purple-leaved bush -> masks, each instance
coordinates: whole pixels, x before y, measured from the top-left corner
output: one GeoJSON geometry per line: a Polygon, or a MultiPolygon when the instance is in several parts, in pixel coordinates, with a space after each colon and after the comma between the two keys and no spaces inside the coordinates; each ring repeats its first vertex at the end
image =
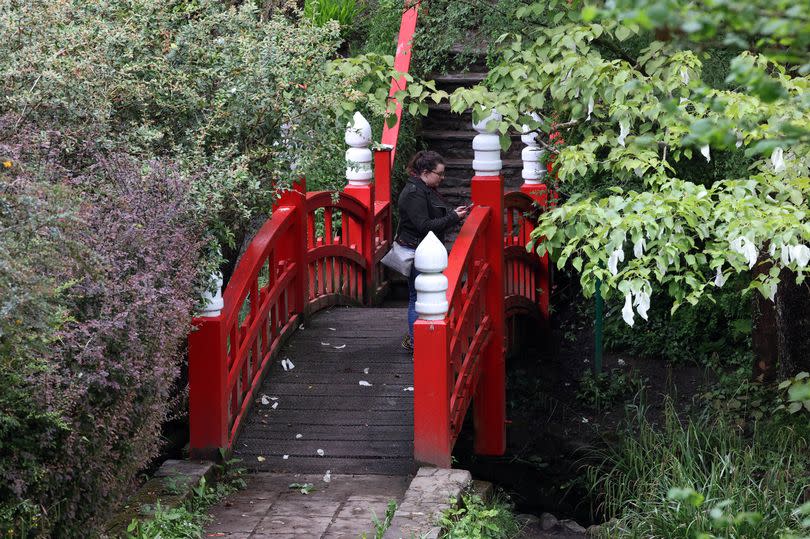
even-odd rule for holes
{"type": "Polygon", "coordinates": [[[168,414],[173,384],[178,377],[196,294],[194,286],[202,236],[188,198],[188,183],[172,163],[161,160],[139,161],[130,155],[102,150],[91,143],[73,140],[64,133],[40,133],[4,130],[10,123],[0,121],[0,152],[16,154],[12,178],[42,187],[40,193],[58,187],[73,196],[75,218],[58,232],[78,248],[60,253],[66,258],[43,270],[56,286],[65,287],[58,300],[70,318],[54,330],[58,338],[47,352],[47,375],[35,372],[29,377],[30,399],[60,419],[66,428],[31,434],[48,441],[41,457],[33,454],[42,475],[16,491],[16,499],[0,500],[0,505],[28,500],[43,509],[40,527],[59,537],[83,536],[100,522],[127,491],[136,475],[160,450],[160,426],[168,414]]]}

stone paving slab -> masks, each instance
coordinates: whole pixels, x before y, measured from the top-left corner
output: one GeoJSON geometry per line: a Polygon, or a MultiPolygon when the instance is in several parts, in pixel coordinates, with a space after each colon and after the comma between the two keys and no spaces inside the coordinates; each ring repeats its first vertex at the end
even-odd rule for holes
{"type": "Polygon", "coordinates": [[[389,500],[402,503],[410,478],[406,476],[360,475],[332,474],[329,483],[323,481],[323,474],[262,473],[248,476],[246,489],[233,494],[211,509],[212,520],[202,537],[222,537],[230,539],[293,538],[318,539],[360,538],[365,533],[369,538],[374,536],[373,515],[383,519],[389,500]],[[288,487],[292,483],[312,483],[315,489],[306,495],[288,487]]]}

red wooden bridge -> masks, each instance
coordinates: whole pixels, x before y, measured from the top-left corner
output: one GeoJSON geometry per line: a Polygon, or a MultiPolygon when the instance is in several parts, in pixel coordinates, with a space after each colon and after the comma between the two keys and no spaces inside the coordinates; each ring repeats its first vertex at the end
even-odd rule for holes
{"type": "MultiPolygon", "coordinates": [[[[276,471],[397,474],[409,472],[420,462],[449,468],[452,450],[470,406],[475,430],[475,451],[496,456],[505,451],[505,358],[512,343],[513,321],[524,316],[540,327],[548,323],[549,264],[526,248],[537,214],[546,205],[546,188],[530,168],[520,192],[503,193],[498,137],[486,127],[486,119],[477,124],[475,176],[471,179],[473,208],[448,255],[435,238],[428,237],[417,252],[417,268],[421,270],[413,356],[398,347],[406,328],[406,308],[385,304],[390,282],[380,261],[392,244],[391,174],[399,123],[383,132],[382,142],[389,148],[370,153],[370,131],[360,116],[347,131],[348,186],[340,192],[308,192],[303,180],[283,195],[241,259],[222,295],[222,308],[195,319],[195,330],[189,335],[190,447],[193,456],[213,456],[222,448],[234,451],[253,469],[276,471]]],[[[418,3],[404,11],[395,68],[407,73],[418,3]]],[[[406,83],[402,79],[392,81],[391,96],[406,83]]]]}

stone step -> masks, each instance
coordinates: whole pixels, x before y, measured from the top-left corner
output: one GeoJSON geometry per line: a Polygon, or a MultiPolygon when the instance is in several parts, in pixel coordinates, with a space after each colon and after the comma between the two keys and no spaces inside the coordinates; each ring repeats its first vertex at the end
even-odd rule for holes
{"type": "Polygon", "coordinates": [[[472,87],[482,82],[487,77],[487,72],[468,72],[440,74],[433,73],[426,77],[435,81],[437,89],[441,89],[446,91],[451,92],[460,87],[472,87]]]}

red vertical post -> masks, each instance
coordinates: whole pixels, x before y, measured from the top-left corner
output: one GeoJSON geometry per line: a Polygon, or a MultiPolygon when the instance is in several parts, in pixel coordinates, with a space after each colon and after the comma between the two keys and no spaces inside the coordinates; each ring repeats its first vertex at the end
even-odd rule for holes
{"type": "Polygon", "coordinates": [[[447,468],[451,466],[452,443],[451,439],[450,410],[451,386],[452,380],[450,368],[448,329],[446,320],[417,320],[414,325],[414,457],[417,462],[447,468]]]}
{"type": "Polygon", "coordinates": [[[370,183],[366,185],[348,185],[344,188],[344,192],[357,198],[368,210],[366,219],[361,223],[351,223],[349,227],[349,234],[352,242],[360,238],[359,249],[366,263],[366,268],[364,280],[363,303],[367,305],[371,303],[375,289],[373,261],[373,238],[375,213],[374,200],[374,184],[370,183]]]}
{"type": "Polygon", "coordinates": [[[274,207],[274,211],[289,211],[293,213],[294,223],[288,233],[284,235],[282,240],[283,252],[279,253],[282,259],[292,261],[296,266],[296,273],[293,283],[290,288],[293,297],[289,308],[291,312],[305,314],[308,297],[307,237],[306,184],[302,177],[298,182],[294,183],[293,190],[285,191],[274,207]]]}
{"type": "Polygon", "coordinates": [[[392,164],[391,159],[393,148],[382,148],[374,151],[374,177],[376,202],[391,202],[391,168],[392,164]]]}
{"type": "MultiPolygon", "coordinates": [[[[550,289],[551,283],[550,274],[551,270],[548,253],[545,253],[540,259],[540,270],[538,286],[541,290],[539,300],[539,307],[543,323],[543,329],[547,331],[550,327],[550,289]]],[[[547,211],[549,202],[549,192],[546,184],[532,185],[528,185],[524,183],[521,187],[521,192],[532,198],[542,211],[547,211]]]]}
{"type": "Polygon", "coordinates": [[[226,392],[227,376],[227,343],[222,314],[214,317],[198,318],[194,320],[195,329],[189,334],[189,365],[188,369],[189,383],[189,409],[190,451],[192,458],[216,459],[220,448],[228,448],[228,408],[226,392]]]}
{"type": "Polygon", "coordinates": [[[482,353],[481,374],[474,398],[475,452],[484,455],[502,455],[506,448],[505,340],[504,241],[504,226],[503,177],[499,176],[474,176],[471,182],[472,200],[475,205],[489,206],[492,216],[481,240],[485,246],[486,260],[490,267],[490,272],[484,293],[486,309],[492,321],[492,336],[482,353]]]}

